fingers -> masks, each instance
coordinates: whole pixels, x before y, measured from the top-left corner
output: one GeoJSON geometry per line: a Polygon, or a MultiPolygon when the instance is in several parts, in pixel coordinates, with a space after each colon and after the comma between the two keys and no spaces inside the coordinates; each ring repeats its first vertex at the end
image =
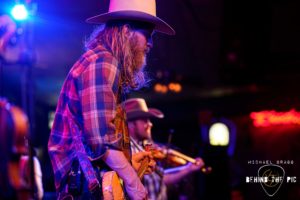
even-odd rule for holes
{"type": "Polygon", "coordinates": [[[199,157],[195,159],[197,161],[194,163],[188,163],[187,168],[188,166],[188,169],[192,172],[200,170],[204,165],[205,165],[203,160],[199,157]]]}
{"type": "Polygon", "coordinates": [[[154,160],[153,159],[153,155],[152,157],[151,152],[139,152],[134,154],[132,156],[132,164],[133,166],[136,171],[140,168],[141,162],[146,158],[150,159],[149,160],[148,167],[150,169],[147,169],[146,174],[148,170],[150,174],[153,170],[156,164],[154,160]]]}
{"type": "Polygon", "coordinates": [[[150,152],[139,152],[137,153],[132,155],[132,159],[136,162],[140,162],[146,157],[150,157],[148,158],[152,159],[152,156],[150,152]]]}
{"type": "Polygon", "coordinates": [[[150,173],[154,172],[156,165],[156,163],[152,158],[149,162],[148,167],[145,173],[146,174],[152,174],[150,173]]]}
{"type": "Polygon", "coordinates": [[[148,165],[149,165],[149,167],[153,168],[157,165],[156,164],[155,160],[151,159],[148,165]]]}
{"type": "Polygon", "coordinates": [[[195,165],[202,167],[205,165],[203,160],[199,157],[195,159],[196,161],[195,165]]]}

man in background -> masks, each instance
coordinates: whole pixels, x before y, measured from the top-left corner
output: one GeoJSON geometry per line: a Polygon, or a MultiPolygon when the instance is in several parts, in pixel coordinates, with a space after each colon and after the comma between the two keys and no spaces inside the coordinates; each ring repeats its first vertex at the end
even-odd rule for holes
{"type": "MultiPolygon", "coordinates": [[[[145,151],[143,144],[144,140],[153,144],[151,129],[153,125],[151,122],[150,118],[162,118],[164,117],[163,113],[159,110],[154,108],[148,108],[146,103],[144,99],[140,98],[133,98],[127,100],[123,103],[125,107],[127,117],[128,127],[129,132],[131,140],[131,148],[133,153],[145,151]]],[[[183,166],[169,170],[172,173],[164,172],[163,168],[158,166],[155,171],[151,174],[145,175],[143,179],[144,186],[145,186],[148,192],[148,199],[153,200],[167,200],[167,186],[177,183],[185,177],[199,170],[204,166],[204,162],[201,158],[197,158],[195,163],[189,163],[183,166]]]]}

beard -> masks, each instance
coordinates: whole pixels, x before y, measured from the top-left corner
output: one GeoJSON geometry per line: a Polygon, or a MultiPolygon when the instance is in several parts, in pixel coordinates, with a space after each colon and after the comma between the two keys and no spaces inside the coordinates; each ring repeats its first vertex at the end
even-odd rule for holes
{"type": "Polygon", "coordinates": [[[124,59],[125,63],[124,64],[124,82],[126,87],[127,87],[126,91],[133,90],[137,90],[145,86],[147,86],[148,80],[147,74],[144,70],[144,69],[146,65],[146,55],[149,51],[150,49],[147,45],[146,41],[139,35],[138,34],[134,34],[129,37],[128,37],[124,59]]]}
{"type": "Polygon", "coordinates": [[[145,67],[147,62],[146,61],[146,56],[148,48],[146,45],[141,45],[138,40],[137,37],[132,37],[130,40],[130,45],[132,56],[132,67],[135,72],[139,72],[140,71],[145,67]]]}
{"type": "Polygon", "coordinates": [[[140,130],[136,128],[135,131],[135,135],[137,140],[140,141],[148,140],[152,140],[151,133],[150,131],[150,133],[146,130],[140,130]]]}

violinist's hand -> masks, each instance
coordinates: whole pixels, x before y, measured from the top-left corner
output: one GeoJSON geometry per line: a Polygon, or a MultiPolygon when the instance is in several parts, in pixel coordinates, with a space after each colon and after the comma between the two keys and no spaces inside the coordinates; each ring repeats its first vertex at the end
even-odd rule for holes
{"type": "Polygon", "coordinates": [[[145,173],[146,174],[150,174],[154,172],[156,165],[156,163],[154,159],[152,158],[151,158],[148,164],[148,167],[145,173]]]}
{"type": "Polygon", "coordinates": [[[187,168],[192,172],[200,170],[204,165],[204,161],[199,157],[195,159],[196,161],[196,163],[190,163],[190,161],[187,165],[187,168]]]}
{"type": "Polygon", "coordinates": [[[153,157],[151,153],[152,152],[139,152],[132,155],[132,165],[135,170],[138,171],[141,166],[141,162],[145,159],[149,159],[148,167],[146,171],[146,174],[152,173],[153,172],[156,165],[156,163],[153,159],[153,157]]]}

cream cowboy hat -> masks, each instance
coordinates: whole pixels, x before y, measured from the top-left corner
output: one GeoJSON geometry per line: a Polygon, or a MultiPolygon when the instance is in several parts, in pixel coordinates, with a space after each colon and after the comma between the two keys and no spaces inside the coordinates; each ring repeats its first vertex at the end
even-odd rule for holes
{"type": "Polygon", "coordinates": [[[146,103],[144,99],[140,98],[134,98],[124,101],[123,103],[126,113],[127,119],[128,121],[133,120],[139,118],[150,118],[148,117],[162,118],[164,117],[163,113],[159,110],[154,108],[148,108],[146,103]]]}
{"type": "Polygon", "coordinates": [[[111,20],[133,20],[151,23],[154,25],[154,30],[170,35],[174,35],[175,33],[174,29],[169,25],[165,22],[156,16],[156,4],[155,0],[110,0],[109,11],[106,13],[95,16],[87,19],[86,22],[91,23],[100,24],[105,23],[111,20]]]}

